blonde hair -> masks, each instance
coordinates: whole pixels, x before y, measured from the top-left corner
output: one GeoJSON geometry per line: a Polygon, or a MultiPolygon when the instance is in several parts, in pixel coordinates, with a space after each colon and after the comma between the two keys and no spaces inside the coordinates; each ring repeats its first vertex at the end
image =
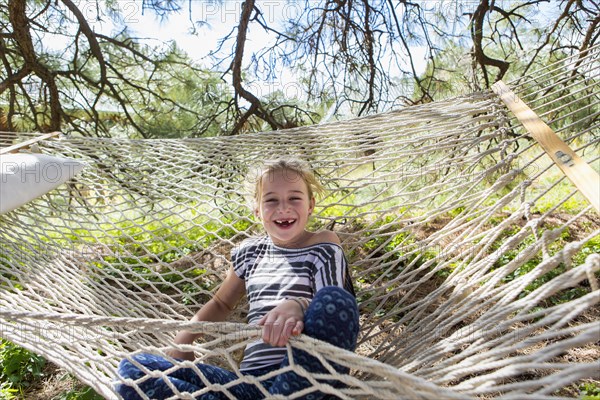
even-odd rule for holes
{"type": "Polygon", "coordinates": [[[253,187],[253,193],[252,197],[253,203],[253,207],[256,207],[260,202],[262,194],[262,185],[264,177],[275,172],[292,172],[298,175],[305,183],[307,187],[309,199],[315,198],[324,194],[325,190],[314,174],[308,163],[298,158],[282,158],[265,162],[261,167],[257,168],[255,172],[249,181],[253,187]]]}

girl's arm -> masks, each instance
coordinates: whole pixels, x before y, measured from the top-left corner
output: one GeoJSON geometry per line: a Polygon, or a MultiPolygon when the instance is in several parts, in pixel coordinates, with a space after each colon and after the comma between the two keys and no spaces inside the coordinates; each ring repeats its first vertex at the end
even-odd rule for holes
{"type": "MultiPolygon", "coordinates": [[[[203,321],[217,322],[226,320],[226,319],[232,311],[245,292],[245,285],[243,280],[236,275],[232,267],[228,272],[225,279],[211,300],[204,304],[191,320],[192,322],[203,321]]],[[[192,344],[201,334],[184,331],[180,331],[176,336],[174,340],[175,344],[192,344]]],[[[174,349],[168,351],[169,356],[194,361],[194,356],[193,352],[184,352],[174,349]]]]}

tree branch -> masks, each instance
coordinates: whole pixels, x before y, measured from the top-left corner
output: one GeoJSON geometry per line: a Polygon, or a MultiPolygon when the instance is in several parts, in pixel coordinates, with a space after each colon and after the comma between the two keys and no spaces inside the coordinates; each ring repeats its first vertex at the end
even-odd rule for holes
{"type": "Polygon", "coordinates": [[[368,84],[368,95],[358,114],[360,117],[367,109],[372,107],[374,102],[374,88],[377,69],[375,64],[374,55],[374,40],[370,25],[370,6],[367,0],[363,0],[365,11],[364,21],[363,22],[365,33],[364,45],[366,49],[368,60],[369,73],[368,84]]]}
{"type": "Polygon", "coordinates": [[[95,35],[84,16],[75,4],[70,0],[61,0],[65,5],[73,14],[76,18],[79,24],[79,29],[86,37],[90,46],[90,50],[98,62],[100,69],[100,78],[101,86],[103,86],[106,80],[106,68],[103,54],[95,35]]]}
{"type": "Polygon", "coordinates": [[[589,48],[594,45],[594,41],[600,33],[596,31],[597,28],[600,23],[600,14],[596,14],[596,16],[588,28],[587,32],[581,45],[579,48],[579,54],[578,61],[576,62],[571,75],[573,78],[577,73],[577,69],[581,64],[589,48]]]}
{"type": "Polygon", "coordinates": [[[568,0],[566,6],[561,14],[557,19],[554,24],[552,28],[548,33],[544,41],[535,51],[529,62],[526,66],[522,74],[525,75],[533,64],[537,58],[537,57],[542,49],[549,44],[551,38],[560,24],[563,19],[568,17],[570,13],[571,6],[577,1],[575,0],[568,0]]]}
{"type": "Polygon", "coordinates": [[[473,15],[472,26],[473,54],[475,59],[482,69],[486,85],[489,89],[490,84],[486,66],[490,65],[498,68],[499,72],[496,77],[496,81],[499,81],[506,73],[510,65],[508,62],[492,58],[486,55],[483,49],[483,25],[486,16],[491,9],[489,4],[489,0],[481,0],[476,10],[473,15]]]}
{"type": "Polygon", "coordinates": [[[1,94],[7,89],[11,87],[16,83],[20,81],[30,74],[31,70],[27,67],[25,66],[20,70],[16,73],[11,75],[6,79],[4,81],[0,82],[0,94],[1,94]]]}
{"type": "Polygon", "coordinates": [[[236,93],[252,104],[242,116],[233,128],[231,134],[237,134],[247,122],[251,115],[257,115],[268,123],[274,131],[282,126],[270,115],[262,111],[261,102],[256,96],[245,89],[242,84],[242,65],[244,50],[246,42],[247,32],[252,13],[255,9],[254,0],[246,0],[243,4],[242,14],[241,14],[236,43],[235,55],[231,66],[233,81],[233,85],[236,93]]]}
{"type": "Polygon", "coordinates": [[[25,64],[24,68],[30,69],[33,72],[45,83],[48,89],[50,97],[50,122],[41,126],[41,131],[55,131],[60,130],[62,112],[57,85],[53,74],[46,66],[39,62],[33,44],[32,38],[29,29],[30,24],[26,14],[26,6],[25,1],[13,0],[9,0],[9,19],[13,29],[13,36],[20,50],[24,60],[25,64]]]}

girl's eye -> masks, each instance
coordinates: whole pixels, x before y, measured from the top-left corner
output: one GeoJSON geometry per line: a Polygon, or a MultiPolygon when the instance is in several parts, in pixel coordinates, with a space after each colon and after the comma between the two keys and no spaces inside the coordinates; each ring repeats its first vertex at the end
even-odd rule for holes
{"type": "Polygon", "coordinates": [[[274,199],[266,199],[265,202],[268,203],[276,202],[278,200],[274,199]]]}
{"type": "Polygon", "coordinates": [[[301,198],[299,197],[294,197],[290,198],[290,200],[301,200],[301,198]]]}

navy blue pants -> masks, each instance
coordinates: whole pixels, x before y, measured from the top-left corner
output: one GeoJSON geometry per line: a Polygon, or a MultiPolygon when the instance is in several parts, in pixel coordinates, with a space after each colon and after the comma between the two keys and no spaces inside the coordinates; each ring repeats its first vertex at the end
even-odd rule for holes
{"type": "MultiPolygon", "coordinates": [[[[353,351],[356,346],[359,327],[359,316],[355,298],[342,288],[330,286],[321,289],[315,296],[307,310],[304,319],[304,334],[347,350],[353,351]]],[[[166,378],[180,392],[192,393],[205,387],[203,381],[192,368],[180,368],[163,378],[149,378],[138,384],[139,389],[150,399],[165,399],[175,394],[166,382],[166,378]]],[[[265,381],[261,381],[270,394],[290,395],[311,386],[310,382],[291,370],[265,381]]],[[[196,364],[208,382],[223,385],[239,378],[236,374],[228,370],[205,364],[196,364]]],[[[292,349],[294,362],[312,373],[326,373],[326,368],[315,358],[303,350],[292,349]]],[[[162,357],[151,354],[139,354],[132,357],[140,364],[149,370],[165,371],[174,365],[162,357]]],[[[265,397],[256,386],[246,383],[241,383],[227,389],[238,399],[257,400],[265,397]]],[[[135,380],[143,377],[145,373],[130,361],[126,359],[121,361],[118,372],[121,377],[135,380]]],[[[142,398],[133,387],[118,383],[117,391],[126,400],[136,400],[142,398]]],[[[287,354],[281,365],[246,373],[256,376],[260,376],[266,373],[290,365],[287,354]]],[[[197,396],[199,400],[228,399],[224,392],[210,392],[197,396]]],[[[309,400],[323,399],[326,394],[316,391],[298,398],[309,400]]],[[[346,374],[349,372],[347,368],[333,364],[338,373],[346,374]]],[[[339,382],[327,381],[331,386],[342,387],[339,382]]]]}

